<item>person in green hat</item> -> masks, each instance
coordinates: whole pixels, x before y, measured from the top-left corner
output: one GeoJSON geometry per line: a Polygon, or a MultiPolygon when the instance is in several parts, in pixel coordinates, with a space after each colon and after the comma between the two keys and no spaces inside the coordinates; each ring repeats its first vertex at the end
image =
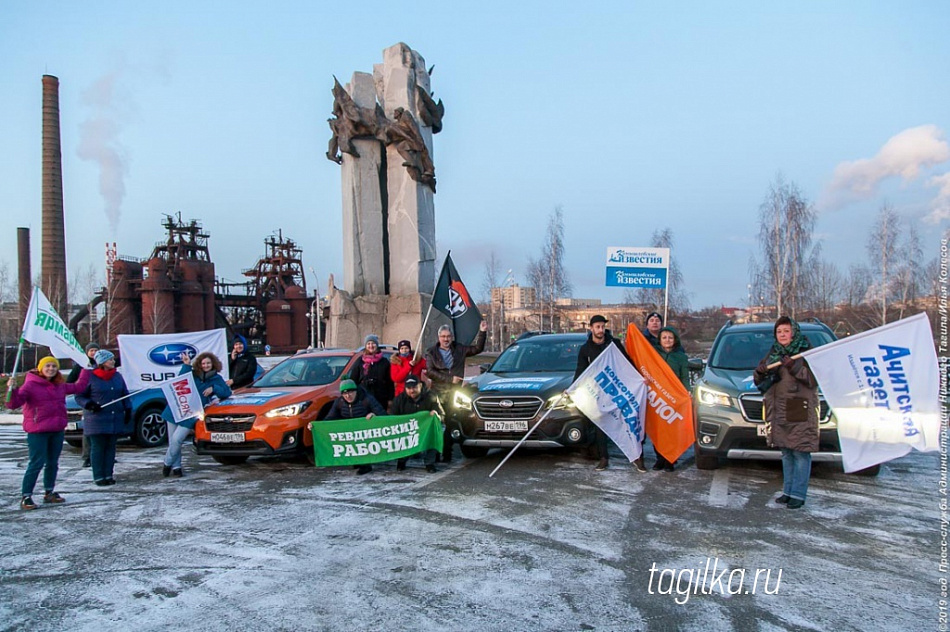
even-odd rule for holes
{"type": "MultiPolygon", "coordinates": [[[[335,400],[324,420],[349,419],[363,418],[370,419],[376,415],[385,415],[386,411],[378,401],[363,388],[350,379],[343,379],[340,384],[340,398],[335,400]]],[[[372,471],[372,465],[356,465],[357,474],[362,475],[372,471]]]]}

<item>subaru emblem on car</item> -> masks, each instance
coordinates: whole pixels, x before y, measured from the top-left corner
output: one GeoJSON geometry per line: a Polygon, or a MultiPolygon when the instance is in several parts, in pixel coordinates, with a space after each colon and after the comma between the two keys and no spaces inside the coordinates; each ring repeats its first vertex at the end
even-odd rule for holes
{"type": "Polygon", "coordinates": [[[499,407],[504,408],[510,408],[514,405],[512,401],[507,399],[506,399],[499,401],[499,407]]]}
{"type": "Polygon", "coordinates": [[[186,353],[193,358],[197,355],[197,348],[192,345],[185,343],[166,343],[152,348],[148,353],[149,360],[155,364],[163,366],[178,366],[182,364],[181,357],[182,353],[186,353]]]}

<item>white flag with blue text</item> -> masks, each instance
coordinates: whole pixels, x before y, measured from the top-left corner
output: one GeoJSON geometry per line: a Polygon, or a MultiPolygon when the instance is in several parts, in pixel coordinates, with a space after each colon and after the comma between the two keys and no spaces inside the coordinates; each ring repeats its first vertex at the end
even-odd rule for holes
{"type": "Polygon", "coordinates": [[[647,386],[642,377],[614,344],[610,344],[590,365],[566,391],[578,409],[609,436],[631,462],[639,458],[642,453],[642,442],[645,436],[645,403],[647,386]]]}
{"type": "Polygon", "coordinates": [[[923,313],[807,351],[803,353],[837,419],[844,468],[846,472],[857,471],[904,455],[915,449],[922,451],[938,451],[940,446],[939,376],[936,352],[928,317],[923,313]]]}
{"type": "Polygon", "coordinates": [[[185,420],[196,416],[203,412],[203,407],[200,395],[191,370],[178,377],[170,380],[160,385],[176,424],[185,420]]]}

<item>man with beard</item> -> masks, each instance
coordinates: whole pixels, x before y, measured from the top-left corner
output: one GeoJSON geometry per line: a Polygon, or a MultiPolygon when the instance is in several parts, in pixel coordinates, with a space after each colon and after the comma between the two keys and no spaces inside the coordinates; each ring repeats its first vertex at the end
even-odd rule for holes
{"type": "MultiPolygon", "coordinates": [[[[597,314],[590,319],[590,333],[587,341],[580,349],[574,378],[574,382],[610,344],[614,344],[628,361],[631,361],[620,341],[612,337],[611,333],[606,327],[607,320],[604,316],[597,314]]],[[[608,436],[597,426],[588,421],[593,426],[598,462],[594,470],[602,471],[608,468],[608,436]]],[[[638,471],[645,472],[643,454],[633,463],[638,471]]]]}

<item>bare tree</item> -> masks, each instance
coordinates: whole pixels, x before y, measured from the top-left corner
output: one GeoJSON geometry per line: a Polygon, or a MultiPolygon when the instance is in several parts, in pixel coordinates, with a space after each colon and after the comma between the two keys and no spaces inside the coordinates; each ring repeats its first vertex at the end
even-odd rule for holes
{"type": "Polygon", "coordinates": [[[492,250],[487,261],[485,262],[484,273],[482,288],[483,295],[487,297],[490,309],[489,314],[489,331],[492,332],[492,337],[495,341],[495,349],[500,350],[502,342],[501,324],[497,317],[493,293],[493,289],[499,287],[502,271],[501,265],[495,251],[492,250]],[[499,337],[495,338],[496,329],[499,337]]]}
{"type": "Polygon", "coordinates": [[[870,277],[870,270],[865,266],[857,264],[852,264],[844,283],[844,298],[849,307],[854,307],[862,303],[866,295],[871,282],[870,277]]]}
{"type": "Polygon", "coordinates": [[[556,206],[549,219],[541,256],[540,264],[542,268],[542,285],[538,289],[539,298],[542,304],[548,304],[551,329],[554,330],[554,315],[556,300],[560,297],[570,296],[572,289],[564,263],[564,230],[563,207],[556,206]]]}
{"type": "Polygon", "coordinates": [[[819,314],[824,318],[828,318],[832,313],[842,294],[845,283],[842,275],[835,264],[820,257],[814,265],[810,267],[810,271],[813,276],[808,285],[810,290],[807,306],[819,314]]]}
{"type": "MultiPolygon", "coordinates": [[[[760,276],[768,291],[768,296],[774,300],[778,315],[789,314],[794,316],[807,292],[806,288],[808,280],[807,266],[815,261],[812,251],[812,239],[816,216],[814,208],[806,199],[794,183],[786,183],[779,174],[771,185],[765,200],[760,207],[759,243],[761,250],[761,259],[756,266],[756,277],[760,276]]],[[[752,278],[749,283],[758,282],[758,278],[752,278]]]]}
{"type": "Polygon", "coordinates": [[[866,299],[875,309],[880,316],[880,324],[887,324],[887,299],[891,289],[896,261],[898,237],[900,228],[900,221],[898,216],[891,205],[886,202],[880,208],[877,219],[871,229],[867,244],[867,250],[873,274],[876,278],[869,289],[866,299]]]}
{"type": "Polygon", "coordinates": [[[907,220],[907,229],[904,235],[904,243],[899,249],[899,256],[895,271],[895,297],[898,302],[899,312],[898,319],[903,318],[905,310],[912,306],[919,296],[921,286],[920,271],[920,263],[923,258],[923,252],[918,231],[915,223],[907,220]]]}
{"type": "Polygon", "coordinates": [[[654,230],[651,241],[651,248],[670,248],[670,259],[667,280],[667,290],[640,288],[634,291],[631,303],[646,304],[652,305],[654,309],[661,310],[664,305],[664,293],[668,291],[669,301],[669,308],[672,313],[682,313],[689,310],[689,298],[685,288],[684,278],[674,250],[674,239],[672,229],[668,228],[654,230]]]}
{"type": "Polygon", "coordinates": [[[538,303],[540,324],[539,328],[543,330],[543,308],[544,302],[542,296],[542,289],[544,285],[546,277],[546,272],[543,260],[539,260],[529,257],[526,269],[526,275],[529,286],[534,288],[538,303]]]}

